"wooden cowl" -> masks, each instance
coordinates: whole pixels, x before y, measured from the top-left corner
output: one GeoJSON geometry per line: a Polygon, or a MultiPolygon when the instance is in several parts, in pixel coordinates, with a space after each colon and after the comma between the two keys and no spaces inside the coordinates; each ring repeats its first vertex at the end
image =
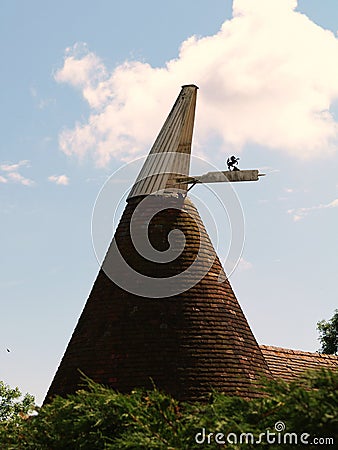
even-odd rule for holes
{"type": "MultiPolygon", "coordinates": [[[[259,376],[269,374],[269,370],[228,280],[218,281],[223,270],[197,210],[190,200],[171,196],[151,195],[146,198],[147,202],[139,215],[134,210],[145,200],[141,196],[130,199],[123,214],[103,266],[110,260],[109,270],[115,273],[118,280],[123,279],[125,269],[119,264],[114,265],[112,254],[116,244],[125,261],[139,274],[144,275],[136,284],[127,271],[124,276],[132,291],[139,289],[153,277],[163,283],[163,289],[183,289],[191,281],[192,286],[184,291],[165,297],[165,290],[159,298],[144,297],[120,287],[101,269],[47,395],[47,399],[57,394],[64,395],[78,390],[81,376],[78,369],[97,382],[110,386],[122,392],[128,392],[136,387],[152,388],[153,384],[182,400],[205,399],[212,388],[226,393],[252,397],[258,395],[255,390],[259,376]],[[133,245],[130,234],[130,224],[133,216],[135,228],[141,230],[146,226],[147,209],[161,210],[150,222],[148,229],[149,238],[154,248],[162,252],[168,249],[168,233],[177,229],[185,234],[185,246],[181,254],[171,262],[163,263],[150,261],[138,254],[133,245]],[[188,271],[197,257],[199,262],[194,270],[188,271]]],[[[175,241],[171,240],[172,247],[175,251],[175,241]]]]}

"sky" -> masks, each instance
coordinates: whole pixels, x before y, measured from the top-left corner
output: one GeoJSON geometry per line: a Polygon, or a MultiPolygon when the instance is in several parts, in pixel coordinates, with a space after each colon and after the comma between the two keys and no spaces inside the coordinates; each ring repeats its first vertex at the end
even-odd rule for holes
{"type": "MultiPolygon", "coordinates": [[[[258,169],[267,175],[258,182],[233,185],[245,218],[245,241],[239,264],[230,277],[230,282],[259,343],[309,351],[319,350],[316,321],[331,318],[337,305],[338,246],[337,237],[338,187],[338,4],[333,0],[267,0],[155,1],[61,0],[56,2],[13,0],[2,0],[0,7],[1,97],[0,184],[1,258],[0,285],[1,316],[0,337],[0,379],[34,395],[38,403],[42,402],[100,268],[92,245],[91,222],[94,205],[101,188],[109,176],[125,166],[133,170],[115,173],[126,175],[126,189],[132,185],[143,157],[147,154],[182,85],[192,83],[199,86],[193,147],[192,171],[200,168],[198,161],[203,160],[224,171],[226,158],[232,154],[240,156],[240,168],[258,169]]],[[[217,185],[211,190],[204,186],[194,186],[193,195],[209,206],[208,214],[200,211],[220,257],[224,260],[229,239],[229,227],[223,220],[215,199],[224,192],[224,185],[217,185]]],[[[124,204],[117,189],[107,206],[107,215],[122,211],[124,204]]]]}

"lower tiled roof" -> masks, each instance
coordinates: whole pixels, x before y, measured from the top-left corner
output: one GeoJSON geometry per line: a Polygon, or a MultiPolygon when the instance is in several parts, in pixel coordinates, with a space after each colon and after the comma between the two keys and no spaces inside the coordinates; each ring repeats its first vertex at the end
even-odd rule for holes
{"type": "Polygon", "coordinates": [[[260,348],[272,374],[275,378],[281,378],[287,381],[291,381],[293,380],[307,370],[315,369],[319,369],[323,367],[330,369],[338,369],[338,356],[288,349],[272,346],[260,345],[260,348]]]}

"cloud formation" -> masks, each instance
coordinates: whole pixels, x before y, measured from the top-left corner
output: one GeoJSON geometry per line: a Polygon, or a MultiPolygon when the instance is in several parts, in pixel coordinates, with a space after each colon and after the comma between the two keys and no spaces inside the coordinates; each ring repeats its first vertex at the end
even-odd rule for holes
{"type": "Polygon", "coordinates": [[[92,110],[87,121],[77,123],[73,129],[66,129],[60,134],[59,143],[64,153],[82,158],[90,156],[98,166],[106,166],[112,158],[127,160],[145,152],[149,148],[182,84],[193,83],[200,87],[197,113],[195,144],[208,155],[207,140],[216,136],[221,143],[220,150],[229,149],[238,151],[247,144],[253,143],[284,152],[294,157],[306,159],[331,156],[337,150],[338,126],[330,108],[338,96],[338,40],[333,33],[318,26],[303,14],[296,11],[297,0],[233,0],[233,19],[225,21],[217,34],[205,37],[192,36],[182,43],[177,58],[167,62],[164,67],[154,67],[141,61],[126,61],[110,72],[99,57],[80,44],[67,49],[63,66],[55,74],[56,81],[69,84],[79,90],[92,110]]]}
{"type": "Polygon", "coordinates": [[[29,161],[27,160],[22,160],[17,163],[5,163],[0,165],[0,170],[7,172],[16,172],[20,167],[29,166],[29,161]]]}
{"type": "Polygon", "coordinates": [[[253,268],[253,264],[249,261],[248,262],[245,258],[241,257],[238,264],[236,268],[237,271],[242,271],[251,270],[253,268]]]}
{"type": "Polygon", "coordinates": [[[66,175],[52,175],[48,177],[48,180],[58,185],[63,185],[65,186],[69,184],[69,177],[66,175]]]}
{"type": "Polygon", "coordinates": [[[35,184],[34,181],[21,175],[18,170],[22,167],[29,167],[29,160],[22,160],[17,163],[6,163],[0,164],[0,171],[4,172],[0,177],[0,183],[6,183],[10,181],[27,186],[31,186],[35,184]]]}
{"type": "Polygon", "coordinates": [[[301,220],[305,217],[310,213],[317,210],[326,209],[337,208],[338,206],[338,198],[327,204],[320,204],[315,206],[309,207],[305,207],[293,209],[289,209],[287,212],[293,216],[293,220],[297,222],[301,220]]]}

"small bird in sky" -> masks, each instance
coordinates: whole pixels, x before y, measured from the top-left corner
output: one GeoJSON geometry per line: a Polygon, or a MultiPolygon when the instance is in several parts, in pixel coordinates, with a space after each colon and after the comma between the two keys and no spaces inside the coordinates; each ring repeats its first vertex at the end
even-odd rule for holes
{"type": "Polygon", "coordinates": [[[8,349],[6,349],[9,354],[10,350],[7,348],[8,349]]]}

